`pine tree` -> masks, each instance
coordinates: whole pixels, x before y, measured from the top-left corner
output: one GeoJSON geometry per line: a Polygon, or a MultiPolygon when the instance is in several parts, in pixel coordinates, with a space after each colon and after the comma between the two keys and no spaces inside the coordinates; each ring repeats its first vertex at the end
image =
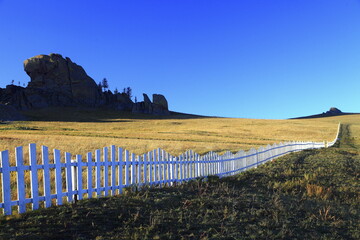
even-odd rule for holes
{"type": "Polygon", "coordinates": [[[109,88],[109,86],[108,82],[106,78],[105,77],[102,81],[102,87],[104,90],[104,91],[109,88]]]}
{"type": "Polygon", "coordinates": [[[126,90],[126,94],[131,100],[132,96],[132,89],[129,87],[127,87],[126,90]]]}

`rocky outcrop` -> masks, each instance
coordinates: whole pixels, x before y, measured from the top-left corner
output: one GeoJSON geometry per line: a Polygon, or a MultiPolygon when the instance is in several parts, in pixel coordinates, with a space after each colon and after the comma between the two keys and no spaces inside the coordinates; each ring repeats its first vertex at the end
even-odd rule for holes
{"type": "Polygon", "coordinates": [[[329,117],[345,115],[358,114],[356,113],[343,112],[337,108],[333,107],[332,106],[329,110],[320,114],[313,115],[301,117],[295,118],[292,119],[298,119],[315,118],[329,117]]]}
{"type": "Polygon", "coordinates": [[[170,113],[168,109],[167,101],[165,97],[163,95],[157,94],[153,94],[153,102],[150,101],[149,97],[145,94],[143,94],[144,98],[144,101],[140,102],[134,103],[132,111],[134,113],[154,114],[155,115],[169,115],[170,113]]]}
{"type": "Polygon", "coordinates": [[[68,106],[75,105],[96,106],[101,98],[101,92],[93,79],[88,76],[82,67],[72,62],[70,58],[64,58],[59,54],[52,54],[48,55],[39,55],[28,59],[24,61],[24,69],[31,79],[27,89],[32,89],[35,96],[37,92],[41,92],[40,96],[45,96],[45,102],[49,105],[64,105],[68,106]],[[46,96],[45,92],[49,92],[52,96],[46,96]]]}
{"type": "Polygon", "coordinates": [[[153,96],[153,102],[151,102],[148,96],[144,93],[144,102],[135,104],[126,93],[118,93],[114,94],[110,91],[103,92],[92,78],[88,76],[83,68],[72,61],[69,57],[64,58],[59,54],[51,54],[49,55],[39,55],[28,59],[24,61],[24,70],[30,76],[31,80],[26,88],[12,85],[8,85],[5,89],[0,89],[0,104],[11,106],[18,110],[24,110],[48,107],[57,106],[96,107],[103,107],[118,110],[129,111],[153,114],[168,114],[168,109],[167,102],[164,96],[155,94],[153,96]]]}
{"type": "Polygon", "coordinates": [[[133,107],[133,101],[129,98],[127,94],[123,93],[118,93],[114,94],[110,91],[105,91],[107,92],[103,92],[101,96],[100,106],[103,107],[110,109],[125,111],[131,111],[133,107]]]}
{"type": "Polygon", "coordinates": [[[325,114],[330,115],[338,115],[342,114],[342,111],[337,108],[333,107],[331,107],[330,110],[325,113],[325,114]]]}
{"type": "Polygon", "coordinates": [[[0,104],[0,121],[14,121],[25,120],[25,119],[14,107],[7,105],[0,104]]]}
{"type": "Polygon", "coordinates": [[[4,89],[0,89],[0,104],[2,104],[14,107],[16,109],[26,109],[31,108],[31,106],[28,100],[25,92],[25,88],[18,86],[13,85],[9,85],[4,89]]]}
{"type": "Polygon", "coordinates": [[[168,103],[166,99],[163,95],[157,94],[153,94],[153,103],[160,106],[165,109],[168,109],[168,103]]]}

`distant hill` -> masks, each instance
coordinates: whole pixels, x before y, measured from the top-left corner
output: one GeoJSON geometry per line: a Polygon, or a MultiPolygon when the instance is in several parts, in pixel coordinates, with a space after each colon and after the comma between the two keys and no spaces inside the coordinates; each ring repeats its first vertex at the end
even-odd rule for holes
{"type": "Polygon", "coordinates": [[[326,117],[339,116],[344,115],[359,114],[357,113],[349,113],[343,112],[337,108],[335,107],[331,107],[329,111],[321,113],[321,114],[312,115],[300,117],[292,118],[290,119],[299,119],[316,118],[321,118],[326,117]]]}

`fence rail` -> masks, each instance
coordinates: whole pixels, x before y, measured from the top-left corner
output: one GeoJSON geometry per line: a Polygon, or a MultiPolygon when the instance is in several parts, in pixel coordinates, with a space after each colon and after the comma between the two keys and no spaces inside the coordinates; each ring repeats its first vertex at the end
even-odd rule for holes
{"type": "Polygon", "coordinates": [[[0,152],[0,168],[2,192],[0,196],[0,207],[5,215],[10,215],[14,212],[22,213],[42,207],[48,208],[53,205],[60,205],[66,202],[72,202],[78,199],[98,197],[121,194],[124,188],[130,186],[155,185],[160,186],[178,184],[195,178],[216,175],[221,177],[234,175],[245,170],[252,168],[286,154],[307,149],[319,148],[332,146],[338,140],[340,125],[335,139],[330,142],[289,142],[270,145],[247,151],[240,151],[234,154],[230,152],[221,155],[211,152],[201,156],[190,150],[179,156],[173,156],[160,148],[141,155],[136,155],[119,147],[111,146],[95,151],[95,156],[90,152],[86,154],[86,160],[80,155],[74,155],[66,152],[62,155],[59,150],[54,149],[51,155],[47,146],[41,146],[41,159],[38,159],[38,150],[36,144],[29,144],[29,165],[24,164],[23,147],[16,147],[15,152],[15,166],[10,165],[9,150],[0,152]]]}

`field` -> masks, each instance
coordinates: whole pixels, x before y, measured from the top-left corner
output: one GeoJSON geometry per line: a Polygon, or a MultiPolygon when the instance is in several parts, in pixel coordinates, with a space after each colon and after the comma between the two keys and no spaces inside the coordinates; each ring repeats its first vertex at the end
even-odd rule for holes
{"type": "MultiPolygon", "coordinates": [[[[189,129],[221,134],[222,126],[228,126],[236,131],[223,131],[233,141],[237,141],[235,136],[248,129],[248,137],[252,137],[245,146],[249,147],[269,141],[275,142],[298,137],[319,141],[323,137],[331,141],[337,124],[340,120],[343,124],[339,142],[330,149],[308,150],[286,156],[233,177],[219,179],[215,177],[200,179],[175,187],[157,188],[127,189],[123,195],[114,197],[84,200],[72,205],[68,204],[12,216],[0,217],[0,239],[187,239],[360,239],[360,198],[359,115],[323,119],[274,121],[237,119],[148,120],[148,125],[141,124],[144,120],[129,120],[128,128],[137,125],[153,133],[161,130],[160,123],[170,128],[172,122],[180,122],[167,131],[176,132],[187,131],[190,136],[186,141],[193,148],[205,151],[207,137],[200,134],[191,134],[189,129]]],[[[101,135],[100,127],[95,123],[70,123],[57,126],[53,123],[29,122],[28,128],[45,127],[51,133],[50,128],[66,127],[86,130],[91,134],[90,126],[94,126],[101,135]]],[[[19,129],[21,140],[26,140],[25,135],[27,130],[19,129]]],[[[105,124],[111,127],[121,123],[113,121],[105,124]]],[[[226,142],[219,135],[218,143],[226,142]]],[[[166,140],[157,140],[157,144],[166,143],[166,140]]],[[[61,139],[62,135],[52,135],[61,139]]],[[[141,152],[141,147],[133,147],[141,152]]],[[[35,134],[38,139],[43,135],[35,134]]],[[[112,134],[121,135],[120,131],[112,134]]],[[[71,145],[61,145],[67,148],[71,145]]],[[[241,137],[239,141],[246,139],[241,137]]]]}
{"type": "Polygon", "coordinates": [[[157,188],[127,189],[123,195],[114,197],[79,201],[77,204],[67,204],[17,215],[0,217],[0,239],[259,239],[360,239],[360,233],[360,160],[359,156],[360,142],[360,115],[353,115],[315,119],[291,120],[263,120],[219,118],[175,117],[168,119],[142,119],[142,117],[117,116],[113,113],[101,114],[101,118],[94,114],[76,112],[76,118],[83,122],[76,122],[72,119],[20,122],[0,124],[2,150],[33,142],[73,153],[82,153],[113,144],[125,147],[139,154],[160,146],[174,155],[191,148],[200,153],[211,151],[221,152],[228,150],[234,151],[289,140],[331,141],[335,136],[338,122],[342,123],[341,139],[334,147],[327,149],[309,150],[289,155],[233,177],[219,179],[215,177],[200,179],[175,187],[157,188]]]}
{"type": "Polygon", "coordinates": [[[91,111],[78,111],[67,109],[59,109],[58,113],[66,117],[57,116],[53,114],[38,112],[27,113],[34,119],[49,119],[45,121],[28,121],[0,124],[0,150],[12,150],[18,146],[25,146],[31,143],[48,146],[50,150],[54,148],[74,154],[83,154],[107,146],[114,145],[125,148],[137,154],[141,154],[157,148],[161,148],[174,155],[178,155],[190,149],[202,154],[212,151],[221,153],[227,150],[235,152],[241,149],[245,150],[270,144],[293,140],[306,141],[331,141],[336,135],[338,121],[348,121],[345,119],[360,119],[357,115],[352,117],[297,120],[267,120],[193,117],[179,116],[170,116],[170,118],[156,119],[145,119],[143,115],[132,117],[108,111],[97,112],[91,111]],[[62,120],[54,121],[55,117],[62,120]]]}

